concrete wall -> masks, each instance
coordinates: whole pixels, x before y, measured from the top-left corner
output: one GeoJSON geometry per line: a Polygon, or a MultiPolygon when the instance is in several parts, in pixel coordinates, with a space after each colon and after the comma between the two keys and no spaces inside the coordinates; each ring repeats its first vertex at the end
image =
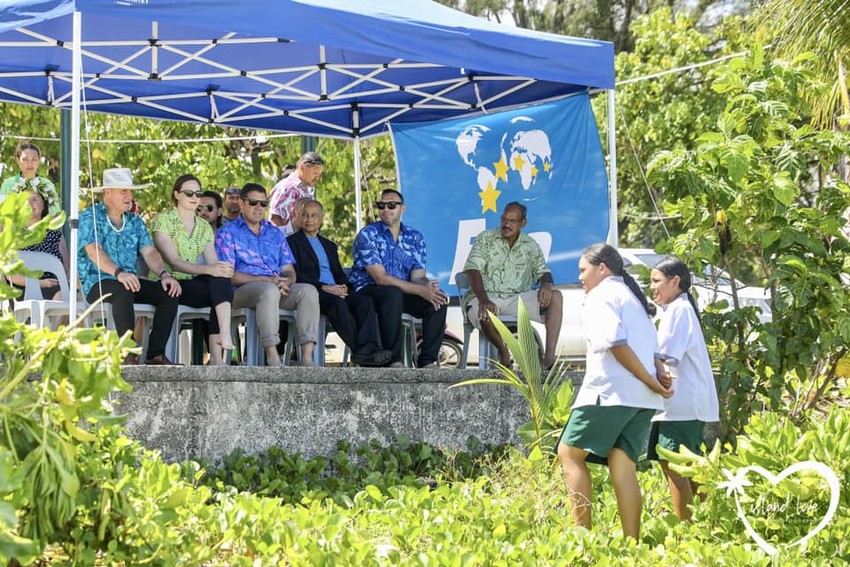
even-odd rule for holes
{"type": "Polygon", "coordinates": [[[121,405],[116,412],[128,414],[128,431],[148,448],[160,450],[167,461],[201,458],[218,459],[239,448],[254,454],[274,445],[306,457],[333,454],[340,439],[356,445],[375,439],[387,446],[398,434],[444,448],[463,448],[470,434],[487,443],[519,442],[514,431],[529,418],[525,401],[511,388],[486,385],[466,386],[449,390],[449,386],[462,380],[496,374],[477,370],[445,370],[334,368],[176,367],[126,367],[123,377],[133,386],[133,392],[119,396],[121,405]]]}

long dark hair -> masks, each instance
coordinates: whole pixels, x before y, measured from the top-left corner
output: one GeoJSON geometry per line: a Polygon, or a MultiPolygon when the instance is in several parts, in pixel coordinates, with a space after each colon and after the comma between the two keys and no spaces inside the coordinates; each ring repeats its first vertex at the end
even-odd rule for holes
{"type": "Polygon", "coordinates": [[[676,276],[680,277],[679,289],[686,294],[700,324],[701,321],[698,307],[690,290],[692,284],[691,273],[683,261],[673,256],[667,256],[654,265],[652,269],[657,270],[669,278],[676,276]]]}
{"type": "Polygon", "coordinates": [[[618,251],[611,245],[604,243],[597,243],[588,247],[583,251],[582,255],[588,263],[597,266],[604,263],[612,273],[612,274],[622,278],[625,284],[639,301],[644,308],[648,316],[652,317],[655,313],[655,307],[650,305],[644,293],[632,276],[625,271],[622,258],[618,251]]]}

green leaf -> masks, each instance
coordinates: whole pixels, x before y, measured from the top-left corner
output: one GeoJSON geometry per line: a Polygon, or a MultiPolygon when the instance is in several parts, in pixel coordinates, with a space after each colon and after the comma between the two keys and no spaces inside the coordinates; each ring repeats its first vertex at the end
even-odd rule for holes
{"type": "Polygon", "coordinates": [[[773,193],[775,198],[782,204],[787,206],[793,203],[797,196],[798,192],[798,187],[790,178],[787,172],[782,172],[774,176],[774,182],[773,193]]]}

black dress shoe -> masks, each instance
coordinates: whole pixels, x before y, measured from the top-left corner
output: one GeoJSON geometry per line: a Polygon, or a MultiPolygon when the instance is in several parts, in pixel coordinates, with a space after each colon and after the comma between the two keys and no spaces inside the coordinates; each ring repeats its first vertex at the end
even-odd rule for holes
{"type": "Polygon", "coordinates": [[[128,353],[122,363],[122,365],[138,365],[140,361],[140,356],[132,353],[128,353]]]}
{"type": "Polygon", "coordinates": [[[388,350],[379,349],[367,354],[363,353],[356,353],[352,355],[352,363],[358,366],[367,367],[382,367],[387,365],[390,361],[392,356],[392,352],[388,350]]]}
{"type": "Polygon", "coordinates": [[[164,354],[160,354],[155,357],[147,359],[145,362],[145,365],[150,365],[154,366],[163,365],[176,365],[168,359],[164,354]]]}

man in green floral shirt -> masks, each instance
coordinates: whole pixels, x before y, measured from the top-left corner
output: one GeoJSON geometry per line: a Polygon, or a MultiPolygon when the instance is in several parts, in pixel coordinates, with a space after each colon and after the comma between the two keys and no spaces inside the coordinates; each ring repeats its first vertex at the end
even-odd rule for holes
{"type": "Polygon", "coordinates": [[[555,351],[561,326],[563,301],[560,291],[553,289],[553,280],[542,251],[534,239],[520,231],[527,223],[525,206],[517,202],[512,202],[506,205],[501,217],[500,228],[482,232],[477,236],[464,268],[470,282],[470,290],[461,300],[462,308],[468,318],[491,342],[498,349],[500,364],[510,366],[510,353],[490,320],[490,314],[517,316],[518,300],[522,299],[531,320],[546,324],[546,344],[542,365],[544,369],[550,368],[555,360],[555,351]],[[531,289],[535,283],[541,284],[537,291],[531,289]]]}

